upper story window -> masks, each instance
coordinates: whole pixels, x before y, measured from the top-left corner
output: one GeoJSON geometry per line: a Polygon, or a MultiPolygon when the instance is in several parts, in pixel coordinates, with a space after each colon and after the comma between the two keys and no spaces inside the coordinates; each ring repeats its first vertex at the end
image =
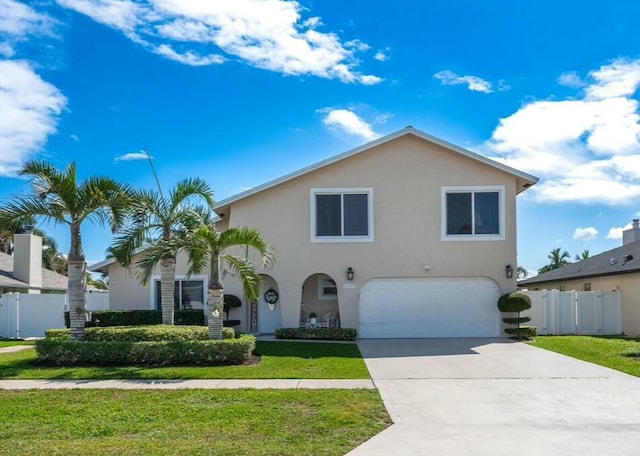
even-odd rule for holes
{"type": "Polygon", "coordinates": [[[373,242],[373,188],[324,189],[313,188],[311,192],[311,242],[373,242]]]}
{"type": "Polygon", "coordinates": [[[505,216],[504,187],[442,187],[442,234],[443,240],[503,240],[505,236],[505,216]]]}

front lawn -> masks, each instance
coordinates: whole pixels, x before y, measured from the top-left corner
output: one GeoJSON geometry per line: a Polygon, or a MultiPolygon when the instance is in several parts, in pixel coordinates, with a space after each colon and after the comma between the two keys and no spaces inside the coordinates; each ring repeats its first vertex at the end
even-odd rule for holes
{"type": "Polygon", "coordinates": [[[261,363],[254,365],[203,367],[137,367],[133,366],[117,367],[50,367],[36,365],[37,358],[34,348],[15,353],[0,354],[0,378],[7,379],[289,379],[293,378],[310,379],[346,379],[371,378],[356,344],[296,342],[257,341],[256,350],[261,356],[261,363]]]}
{"type": "Polygon", "coordinates": [[[529,344],[542,348],[623,372],[640,378],[640,339],[614,336],[605,337],[587,336],[539,336],[529,344]]]}
{"type": "Polygon", "coordinates": [[[373,390],[148,390],[144,391],[118,390],[31,390],[27,391],[0,391],[0,435],[2,454],[39,455],[137,455],[141,454],[158,455],[343,455],[391,424],[377,391],[373,390]]]}

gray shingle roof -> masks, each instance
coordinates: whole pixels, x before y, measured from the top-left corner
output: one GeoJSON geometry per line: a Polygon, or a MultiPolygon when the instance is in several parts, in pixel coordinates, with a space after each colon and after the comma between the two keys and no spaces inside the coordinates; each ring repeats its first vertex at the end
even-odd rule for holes
{"type": "MultiPolygon", "coordinates": [[[[33,287],[26,283],[17,279],[13,275],[14,265],[12,256],[5,253],[0,252],[0,288],[34,289],[38,287],[33,287]]],[[[68,278],[65,276],[44,268],[42,270],[42,287],[39,289],[46,290],[66,291],[68,287],[68,278]]]]}
{"type": "Polygon", "coordinates": [[[640,241],[636,241],[599,254],[594,256],[546,273],[518,282],[519,286],[529,285],[562,280],[593,277],[640,272],[640,241]]]}

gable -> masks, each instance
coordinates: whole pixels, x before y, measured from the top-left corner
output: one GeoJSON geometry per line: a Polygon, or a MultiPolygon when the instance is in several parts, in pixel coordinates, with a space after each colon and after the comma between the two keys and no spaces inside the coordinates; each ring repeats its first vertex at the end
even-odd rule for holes
{"type": "Polygon", "coordinates": [[[356,162],[356,167],[364,166],[371,158],[375,151],[384,151],[391,156],[387,157],[391,166],[399,161],[396,153],[402,153],[402,160],[408,160],[406,156],[408,152],[404,150],[408,140],[413,140],[415,144],[420,144],[424,147],[413,147],[413,151],[421,149],[423,154],[426,149],[434,154],[430,157],[437,163],[423,165],[422,170],[433,168],[445,169],[451,173],[459,173],[459,182],[466,183],[479,170],[490,170],[499,171],[503,176],[507,176],[514,181],[516,193],[520,193],[538,181],[536,177],[514,169],[483,156],[459,147],[415,129],[410,126],[402,130],[343,153],[261,185],[219,202],[215,210],[219,215],[224,216],[228,215],[230,206],[242,200],[294,180],[322,175],[329,169],[331,173],[343,174],[350,174],[349,178],[351,183],[363,170],[354,171],[349,164],[356,162]]]}

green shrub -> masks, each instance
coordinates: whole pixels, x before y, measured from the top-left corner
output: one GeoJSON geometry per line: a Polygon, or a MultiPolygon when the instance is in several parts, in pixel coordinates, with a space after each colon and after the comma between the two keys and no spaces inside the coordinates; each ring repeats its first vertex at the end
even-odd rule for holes
{"type": "MultiPolygon", "coordinates": [[[[153,325],[162,323],[162,315],[160,310],[102,310],[89,312],[90,320],[86,322],[85,327],[131,326],[144,325],[153,325]]],[[[176,325],[205,325],[204,312],[201,310],[193,310],[176,310],[174,313],[174,320],[176,325]]],[[[70,326],[68,311],[64,314],[66,328],[70,326]]]]}
{"type": "Polygon", "coordinates": [[[82,364],[106,366],[115,365],[152,365],[156,366],[179,365],[213,365],[240,364],[248,360],[255,347],[255,336],[244,335],[236,339],[206,340],[147,341],[141,342],[119,341],[92,341],[78,342],[53,338],[42,339],[36,342],[36,350],[40,362],[61,366],[82,364]]]}
{"type": "Polygon", "coordinates": [[[276,339],[302,339],[325,340],[355,341],[357,336],[357,330],[352,328],[281,328],[276,330],[275,335],[276,339]]]}
{"type": "Polygon", "coordinates": [[[515,325],[517,325],[531,321],[531,317],[506,317],[502,319],[502,321],[508,324],[515,325]]]}
{"type": "MultiPolygon", "coordinates": [[[[85,340],[97,342],[114,342],[118,341],[127,342],[156,341],[178,341],[201,340],[209,340],[208,329],[206,326],[185,326],[151,325],[149,326],[127,326],[101,327],[93,327],[85,329],[85,340]]],[[[70,340],[70,329],[50,329],[45,331],[45,336],[48,338],[63,339],[70,340]]],[[[233,328],[223,328],[223,339],[235,339],[235,332],[233,328]]]]}
{"type": "Polygon", "coordinates": [[[514,328],[505,328],[505,332],[516,337],[520,339],[532,339],[537,336],[537,328],[534,326],[521,326],[514,328]]]}
{"type": "Polygon", "coordinates": [[[511,313],[518,313],[531,308],[531,300],[529,296],[525,294],[515,292],[502,295],[498,301],[498,307],[500,312],[511,313]]]}

